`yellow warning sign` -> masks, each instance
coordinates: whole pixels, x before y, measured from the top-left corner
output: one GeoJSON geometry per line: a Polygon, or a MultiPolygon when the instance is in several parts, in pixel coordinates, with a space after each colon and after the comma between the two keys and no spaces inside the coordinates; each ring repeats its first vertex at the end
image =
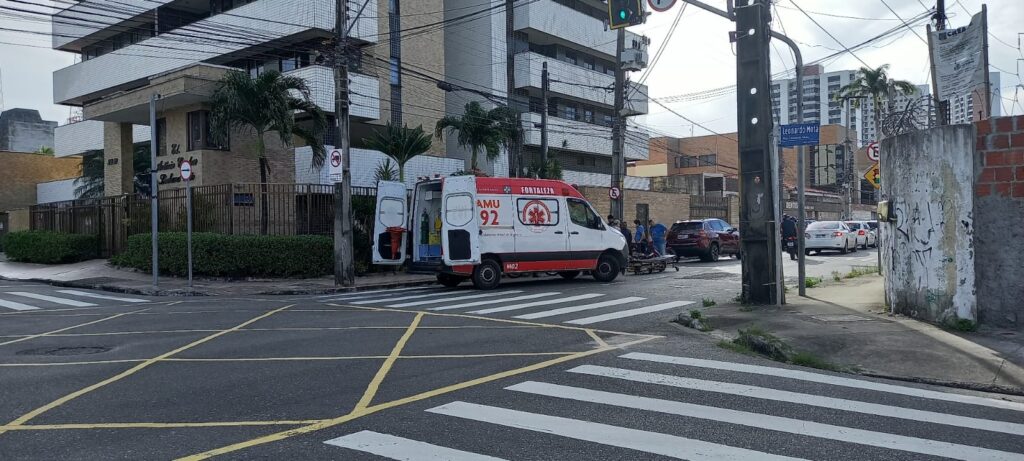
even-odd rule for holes
{"type": "Polygon", "coordinates": [[[867,181],[871,183],[876,189],[880,189],[880,170],[879,163],[876,162],[865,172],[864,177],[867,181]]]}

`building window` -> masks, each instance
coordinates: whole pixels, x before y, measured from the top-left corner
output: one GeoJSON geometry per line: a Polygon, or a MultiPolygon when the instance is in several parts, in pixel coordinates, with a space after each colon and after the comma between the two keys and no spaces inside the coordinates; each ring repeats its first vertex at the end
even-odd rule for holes
{"type": "Polygon", "coordinates": [[[563,118],[571,120],[577,120],[577,108],[574,106],[565,106],[563,110],[564,110],[563,118]]]}
{"type": "Polygon", "coordinates": [[[707,154],[705,155],[700,155],[698,158],[701,166],[710,166],[717,165],[717,154],[707,154]]]}
{"type": "Polygon", "coordinates": [[[591,70],[595,70],[595,61],[593,57],[585,56],[583,60],[584,66],[586,69],[591,70]]]}
{"type": "Polygon", "coordinates": [[[594,113],[592,110],[588,109],[584,109],[583,116],[583,121],[587,123],[594,123],[594,113]]]}
{"type": "Polygon", "coordinates": [[[400,85],[400,65],[397,57],[390,57],[390,85],[400,85]]]}
{"type": "Polygon", "coordinates": [[[212,139],[210,123],[210,112],[205,111],[195,111],[187,113],[187,141],[188,139],[187,150],[191,151],[204,149],[215,150],[229,150],[227,141],[222,145],[217,143],[212,139]]]}
{"type": "Polygon", "coordinates": [[[157,120],[157,125],[156,129],[157,135],[157,156],[163,156],[167,154],[167,126],[165,117],[157,120]]]}
{"type": "Polygon", "coordinates": [[[564,58],[566,62],[568,62],[574,65],[578,65],[578,57],[576,51],[567,50],[566,49],[564,58]]]}

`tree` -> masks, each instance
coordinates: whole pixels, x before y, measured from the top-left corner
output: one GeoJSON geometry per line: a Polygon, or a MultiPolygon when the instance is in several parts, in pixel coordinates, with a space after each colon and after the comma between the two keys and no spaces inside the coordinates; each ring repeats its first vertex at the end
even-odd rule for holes
{"type": "Polygon", "coordinates": [[[471,171],[479,171],[478,164],[478,153],[483,150],[488,160],[494,161],[500,154],[500,147],[507,147],[515,140],[512,136],[515,131],[509,127],[510,119],[510,110],[506,107],[498,107],[489,111],[484,109],[479,102],[473,101],[466,104],[464,114],[460,116],[446,116],[438,121],[435,128],[435,135],[441,140],[444,131],[457,132],[457,144],[461,147],[469,147],[471,151],[471,171]]]}
{"type": "Polygon", "coordinates": [[[396,170],[395,165],[390,158],[388,158],[381,161],[375,169],[374,177],[375,181],[394,181],[399,178],[400,172],[396,170]]]}
{"type": "MultiPolygon", "coordinates": [[[[862,67],[858,70],[856,78],[837,92],[833,98],[835,100],[840,100],[845,97],[865,97],[870,99],[874,110],[874,121],[877,132],[881,135],[881,108],[883,99],[892,99],[898,94],[911,95],[916,92],[915,86],[909,81],[889,79],[887,72],[890,65],[886,64],[874,69],[862,67]]],[[[859,106],[859,100],[854,100],[854,108],[859,106]]]]}
{"type": "MultiPolygon", "coordinates": [[[[87,151],[82,155],[81,176],[75,179],[75,186],[74,195],[79,199],[103,197],[105,192],[104,183],[105,156],[103,149],[87,151]]],[[[149,196],[151,188],[149,171],[150,167],[150,148],[147,142],[134,144],[133,151],[133,187],[135,195],[149,196]]]]}
{"type": "Polygon", "coordinates": [[[44,155],[53,156],[54,154],[54,150],[52,147],[46,146],[40,146],[35,153],[37,154],[44,155]]]}
{"type": "Polygon", "coordinates": [[[426,133],[421,126],[411,130],[407,125],[399,127],[388,122],[384,129],[375,131],[373,137],[362,140],[367,148],[377,150],[391,157],[398,166],[398,181],[405,181],[404,171],[406,163],[413,158],[428,151],[432,144],[430,135],[426,133]]]}
{"type": "Polygon", "coordinates": [[[216,142],[225,142],[229,132],[234,131],[254,135],[256,142],[255,154],[259,161],[261,192],[261,233],[266,235],[268,226],[267,174],[269,167],[266,155],[265,135],[274,131],[284,146],[291,146],[294,138],[300,139],[313,149],[312,166],[317,169],[323,166],[326,154],[322,139],[327,126],[326,115],[311,99],[310,90],[304,79],[284,75],[276,71],[267,71],[254,78],[241,71],[231,71],[221,79],[211,98],[211,131],[216,142]],[[306,127],[297,123],[294,116],[298,110],[311,119],[306,127]]]}

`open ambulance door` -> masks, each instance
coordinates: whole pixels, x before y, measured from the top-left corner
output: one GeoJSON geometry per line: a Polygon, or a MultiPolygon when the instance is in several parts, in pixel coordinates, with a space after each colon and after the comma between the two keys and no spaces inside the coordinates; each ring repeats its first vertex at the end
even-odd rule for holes
{"type": "Polygon", "coordinates": [[[377,191],[374,224],[373,229],[374,236],[373,243],[372,260],[374,264],[385,265],[401,265],[405,261],[408,236],[407,195],[405,184],[400,182],[380,181],[377,186],[377,191]]]}
{"type": "Polygon", "coordinates": [[[481,262],[479,221],[475,204],[476,190],[476,176],[455,176],[446,178],[443,183],[442,206],[443,221],[442,226],[442,250],[444,263],[450,266],[472,264],[477,264],[481,262]]]}

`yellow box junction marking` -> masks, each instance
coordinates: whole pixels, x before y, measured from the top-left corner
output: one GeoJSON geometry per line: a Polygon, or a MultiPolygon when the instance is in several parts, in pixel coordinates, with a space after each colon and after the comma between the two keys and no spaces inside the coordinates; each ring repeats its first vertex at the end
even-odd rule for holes
{"type": "Polygon", "coordinates": [[[26,336],[16,339],[0,343],[0,346],[8,345],[58,333],[81,327],[99,323],[127,315],[141,313],[149,308],[123,313],[113,315],[100,319],[63,328],[39,334],[26,336]]]}

